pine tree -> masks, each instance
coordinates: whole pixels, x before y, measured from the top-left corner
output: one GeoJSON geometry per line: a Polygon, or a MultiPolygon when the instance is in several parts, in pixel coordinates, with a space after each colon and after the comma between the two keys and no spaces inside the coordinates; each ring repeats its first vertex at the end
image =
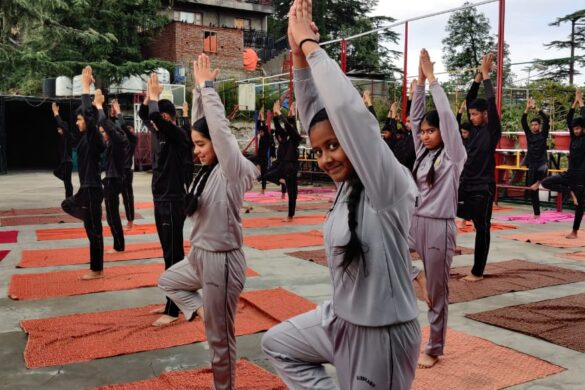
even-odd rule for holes
{"type": "MultiPolygon", "coordinates": [[[[476,72],[473,68],[478,68],[485,53],[492,52],[497,53],[497,40],[495,36],[490,35],[490,22],[488,18],[474,7],[470,7],[455,12],[450,16],[446,28],[447,36],[442,40],[443,46],[443,60],[448,70],[452,72],[451,76],[456,83],[460,84],[464,84],[471,80],[476,72]]],[[[513,79],[510,71],[509,48],[505,43],[504,52],[504,81],[506,85],[513,79]]],[[[470,5],[467,1],[464,5],[470,5]]]]}
{"type": "Polygon", "coordinates": [[[17,1],[1,2],[2,19],[0,43],[0,66],[3,71],[3,76],[0,80],[0,91],[8,91],[23,94],[35,94],[40,92],[42,78],[60,75],[72,76],[79,73],[86,64],[92,65],[98,78],[106,85],[111,79],[118,80],[127,75],[144,73],[169,63],[156,60],[144,60],[140,50],[150,38],[155,30],[168,22],[167,17],[160,14],[162,7],[161,0],[79,0],[74,2],[59,0],[19,0],[17,1]]]}
{"type": "Polygon", "coordinates": [[[548,25],[553,26],[558,26],[569,21],[571,26],[571,31],[566,40],[556,40],[544,45],[548,49],[552,48],[557,49],[570,49],[570,55],[564,58],[551,60],[537,60],[539,64],[547,68],[544,73],[540,78],[556,81],[564,81],[568,79],[570,85],[573,85],[574,76],[580,74],[575,67],[575,63],[585,67],[585,57],[577,55],[576,50],[585,50],[585,8],[571,14],[558,18],[553,22],[548,25]]]}

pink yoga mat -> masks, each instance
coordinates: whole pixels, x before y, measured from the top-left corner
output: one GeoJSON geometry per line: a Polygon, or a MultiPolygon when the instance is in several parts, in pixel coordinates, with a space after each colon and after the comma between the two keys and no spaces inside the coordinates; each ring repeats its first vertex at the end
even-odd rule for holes
{"type": "Polygon", "coordinates": [[[552,222],[571,222],[574,218],[574,214],[564,212],[550,211],[546,211],[541,214],[539,218],[534,218],[533,214],[506,215],[502,215],[495,217],[496,220],[505,221],[512,221],[525,223],[532,224],[544,224],[552,222]]]}

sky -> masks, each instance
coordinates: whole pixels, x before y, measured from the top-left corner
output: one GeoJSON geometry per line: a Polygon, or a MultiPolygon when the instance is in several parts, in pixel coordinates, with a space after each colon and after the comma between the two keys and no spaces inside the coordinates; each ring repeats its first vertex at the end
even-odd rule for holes
{"type": "MultiPolygon", "coordinates": [[[[578,1],[570,0],[506,0],[505,33],[506,41],[510,46],[510,55],[512,63],[531,61],[537,58],[546,59],[570,56],[569,49],[560,51],[545,48],[543,44],[555,40],[565,40],[570,32],[570,23],[565,23],[558,27],[547,25],[556,19],[583,8],[578,1]]],[[[418,55],[421,48],[427,48],[435,64],[435,72],[445,71],[442,61],[442,39],[446,36],[445,29],[450,14],[444,14],[409,23],[409,50],[407,71],[409,75],[417,75],[418,55]]],[[[390,16],[399,21],[462,6],[465,0],[380,0],[378,5],[370,15],[390,16]]],[[[493,35],[497,35],[498,23],[498,2],[478,6],[478,11],[484,13],[490,21],[493,35]]],[[[528,73],[522,69],[527,65],[512,66],[512,71],[521,84],[527,81],[528,73]]],[[[400,33],[400,41],[391,47],[402,52],[404,43],[403,38],[404,26],[399,26],[394,31],[400,33]]],[[[585,75],[580,75],[575,77],[575,83],[579,85],[585,84],[585,75]]],[[[578,51],[575,55],[585,55],[585,51],[578,51]]],[[[439,79],[446,80],[446,75],[438,75],[439,79]]],[[[538,71],[533,70],[530,77],[533,77],[538,71]]],[[[481,2],[478,0],[469,0],[473,3],[481,2]]],[[[585,74],[585,68],[580,71],[585,74]]]]}

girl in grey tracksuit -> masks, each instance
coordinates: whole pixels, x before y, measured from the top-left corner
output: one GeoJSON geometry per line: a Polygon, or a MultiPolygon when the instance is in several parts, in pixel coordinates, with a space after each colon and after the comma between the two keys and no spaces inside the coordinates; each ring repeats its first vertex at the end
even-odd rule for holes
{"type": "MultiPolygon", "coordinates": [[[[426,367],[432,366],[443,353],[447,325],[449,272],[455,248],[456,234],[456,226],[454,221],[456,216],[459,180],[466,158],[466,152],[460,136],[459,127],[446,95],[435,79],[430,84],[430,90],[437,111],[424,112],[425,98],[424,81],[416,87],[410,114],[417,158],[413,172],[419,190],[410,231],[409,244],[419,254],[423,261],[430,304],[428,315],[430,326],[430,336],[425,352],[431,360],[426,367]],[[425,146],[421,140],[421,126],[426,131],[438,131],[442,141],[432,149],[425,146]]],[[[414,268],[413,278],[419,271],[414,268]]]]}
{"type": "Polygon", "coordinates": [[[415,199],[416,188],[410,172],[398,162],[379,134],[379,124],[365,106],[359,94],[350,81],[323,49],[317,49],[306,56],[310,68],[294,69],[294,85],[300,118],[304,128],[311,130],[310,123],[325,110],[338,142],[351,164],[356,178],[337,183],[338,195],[324,225],[324,241],[333,289],[332,300],[319,305],[316,309],[288,320],[270,329],[263,337],[262,348],[280,376],[290,389],[333,389],[338,388],[324,370],[323,363],[335,364],[341,389],[409,389],[413,380],[420,343],[420,330],[417,318],[418,310],[409,272],[410,263],[407,237],[415,199]],[[359,261],[353,261],[346,270],[342,265],[345,255],[338,250],[347,244],[355,233],[359,239],[363,250],[359,261]]]}
{"type": "MultiPolygon", "coordinates": [[[[171,267],[160,276],[159,285],[170,299],[177,304],[187,320],[193,320],[199,307],[203,306],[205,329],[211,354],[214,390],[235,389],[236,343],[234,324],[238,300],[245,283],[246,262],[242,248],[243,236],[239,211],[243,203],[244,193],[252,189],[254,180],[260,173],[255,166],[242,155],[235,137],[230,131],[221,100],[213,88],[207,87],[194,92],[194,116],[204,114],[205,118],[195,122],[193,129],[212,141],[213,149],[217,158],[217,164],[205,166],[193,183],[196,206],[190,210],[192,229],[190,236],[191,250],[186,258],[171,267]]],[[[189,215],[190,205],[185,205],[189,215]]]]}

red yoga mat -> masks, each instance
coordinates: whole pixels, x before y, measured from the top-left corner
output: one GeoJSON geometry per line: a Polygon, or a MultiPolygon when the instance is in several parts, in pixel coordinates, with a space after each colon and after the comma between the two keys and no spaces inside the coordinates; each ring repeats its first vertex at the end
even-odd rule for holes
{"type": "MultiPolygon", "coordinates": [[[[89,262],[90,255],[89,248],[87,246],[78,248],[68,248],[33,250],[22,250],[21,259],[17,266],[20,268],[43,267],[79,264],[85,264],[89,262]]],[[[156,258],[161,258],[164,256],[159,242],[148,243],[126,244],[124,252],[106,253],[113,248],[109,246],[104,248],[104,261],[107,262],[156,258]]],[[[190,246],[188,241],[184,241],[185,254],[189,252],[190,246]]]]}
{"type": "MultiPolygon", "coordinates": [[[[136,265],[108,267],[104,271],[106,277],[92,280],[81,280],[80,276],[86,274],[89,270],[79,270],[42,273],[13,275],[11,281],[8,295],[11,299],[20,300],[40,299],[56,297],[79,295],[109,291],[116,291],[157,286],[159,277],[164,270],[164,264],[153,263],[136,265]]],[[[256,272],[248,268],[246,272],[248,277],[257,276],[256,272]]]]}
{"type": "Polygon", "coordinates": [[[0,244],[11,243],[17,243],[18,231],[0,231],[0,244]]]}
{"type": "Polygon", "coordinates": [[[283,221],[283,217],[246,218],[242,222],[244,228],[255,228],[272,227],[292,225],[322,225],[325,219],[325,214],[314,214],[312,215],[307,215],[295,216],[292,221],[288,222],[283,221]]]}
{"type": "Polygon", "coordinates": [[[11,208],[13,209],[0,210],[0,217],[11,216],[37,215],[56,214],[63,213],[63,210],[59,207],[55,207],[51,208],[41,208],[21,209],[17,209],[11,208]]]}
{"type": "MultiPolygon", "coordinates": [[[[87,237],[83,227],[77,227],[73,228],[42,229],[36,230],[37,241],[74,239],[85,238],[87,237]]],[[[155,224],[143,224],[139,225],[135,225],[131,230],[124,229],[124,235],[127,236],[133,235],[156,234],[157,232],[155,224]]],[[[112,235],[108,226],[103,226],[103,237],[110,236],[112,235]]]]}
{"type": "MultiPolygon", "coordinates": [[[[202,321],[187,322],[182,318],[166,327],[154,327],[150,324],[161,315],[148,313],[161,305],[151,305],[144,307],[94,313],[79,314],[41,319],[21,321],[21,327],[28,335],[28,341],[24,353],[25,363],[28,368],[45,367],[145,351],[172,347],[206,340],[202,321]]],[[[285,320],[313,309],[315,304],[295,294],[281,288],[274,289],[246,292],[241,295],[236,318],[236,336],[251,334],[264,331],[285,320]]]]}
{"type": "Polygon", "coordinates": [[[244,245],[258,249],[263,250],[280,249],[323,245],[323,234],[319,231],[310,231],[308,232],[262,235],[248,236],[244,236],[244,245]]]}
{"type": "MultiPolygon", "coordinates": [[[[191,370],[166,372],[155,378],[124,384],[117,384],[89,389],[92,390],[165,390],[188,389],[207,389],[211,388],[213,377],[212,371],[209,367],[204,369],[195,369],[191,370]]],[[[264,390],[286,390],[287,388],[277,375],[275,375],[259,367],[246,360],[238,360],[236,367],[236,379],[235,390],[242,390],[260,389],[264,390]]]]}
{"type": "Polygon", "coordinates": [[[10,251],[11,250],[0,250],[0,261],[1,261],[7,256],[10,251]]]}

